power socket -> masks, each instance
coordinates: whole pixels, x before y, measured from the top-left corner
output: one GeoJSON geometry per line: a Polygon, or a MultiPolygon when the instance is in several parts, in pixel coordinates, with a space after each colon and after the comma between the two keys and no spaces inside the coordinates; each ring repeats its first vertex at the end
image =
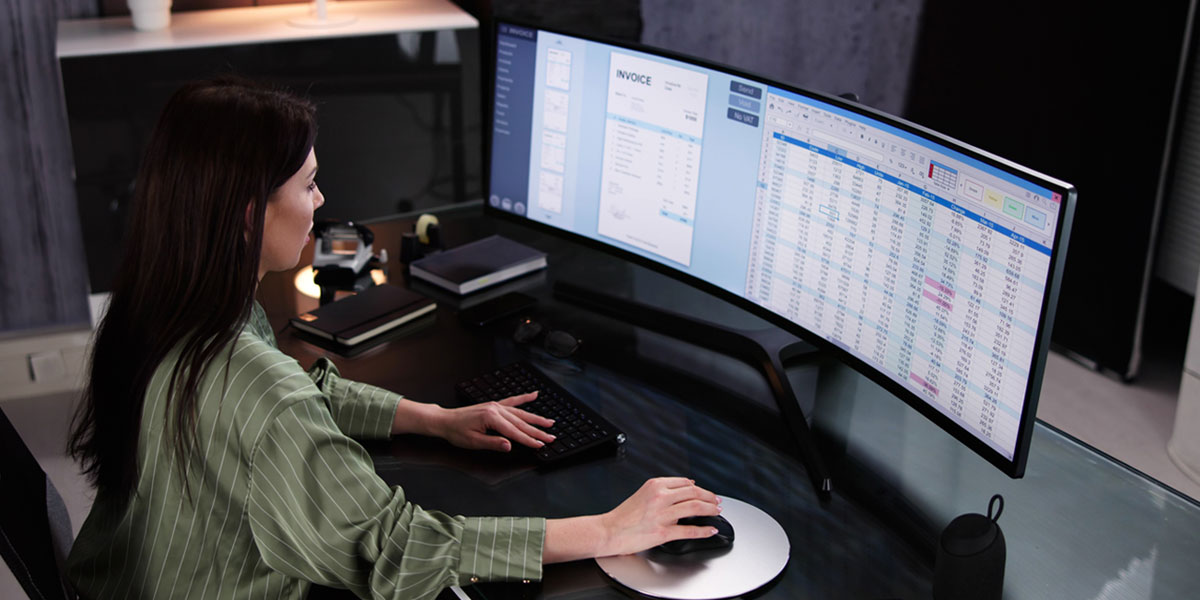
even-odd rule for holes
{"type": "Polygon", "coordinates": [[[82,389],[84,368],[92,335],[91,329],[78,330],[20,337],[0,340],[0,400],[37,396],[82,389]]]}
{"type": "Polygon", "coordinates": [[[52,384],[62,382],[67,376],[67,371],[62,352],[58,350],[53,350],[29,354],[28,359],[32,381],[36,383],[52,384]]]}

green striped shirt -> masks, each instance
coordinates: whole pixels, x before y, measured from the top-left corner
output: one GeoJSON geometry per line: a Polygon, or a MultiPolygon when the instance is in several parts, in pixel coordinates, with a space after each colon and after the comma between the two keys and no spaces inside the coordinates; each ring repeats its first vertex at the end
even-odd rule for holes
{"type": "Polygon", "coordinates": [[[71,552],[67,568],[71,579],[85,598],[302,598],[312,583],[349,589],[362,598],[432,598],[447,586],[468,584],[477,580],[540,579],[545,520],[524,518],[466,518],[423,509],[407,501],[401,487],[389,487],[375,474],[369,454],[350,437],[387,438],[400,396],[376,387],[342,379],[332,363],[322,358],[308,373],[278,349],[263,310],[255,303],[252,319],[230,348],[206,370],[199,389],[196,428],[198,451],[189,458],[190,499],[184,490],[171,441],[164,438],[165,388],[178,354],[172,353],[158,368],[147,390],[138,444],[139,478],[135,495],[123,508],[99,494],[71,552]]]}

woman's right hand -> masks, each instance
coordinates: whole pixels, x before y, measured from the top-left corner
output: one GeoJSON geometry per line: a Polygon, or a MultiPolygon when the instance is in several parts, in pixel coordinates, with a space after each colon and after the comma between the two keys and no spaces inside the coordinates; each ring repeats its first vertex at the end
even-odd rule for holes
{"type": "Polygon", "coordinates": [[[662,477],[648,480],[632,495],[611,511],[600,515],[548,520],[542,561],[547,564],[589,558],[635,553],[673,540],[708,537],[716,532],[710,527],[678,525],[677,521],[682,518],[695,516],[712,516],[720,513],[720,502],[716,495],[698,486],[690,479],[679,477],[662,477]]]}
{"type": "Polygon", "coordinates": [[[715,528],[684,525],[678,525],[677,521],[685,517],[718,515],[721,511],[720,500],[715,494],[696,485],[693,480],[680,477],[663,477],[646,481],[639,490],[611,511],[600,516],[611,534],[606,544],[602,546],[597,556],[632,554],[673,540],[708,537],[716,533],[715,528]]]}

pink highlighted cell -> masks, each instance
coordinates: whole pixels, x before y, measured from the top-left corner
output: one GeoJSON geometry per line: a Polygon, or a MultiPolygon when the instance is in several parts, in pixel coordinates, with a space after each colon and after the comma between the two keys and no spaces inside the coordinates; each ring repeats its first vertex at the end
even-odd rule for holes
{"type": "Polygon", "coordinates": [[[933,279],[929,276],[926,276],[925,281],[927,284],[944,293],[952,297],[956,295],[954,291],[950,288],[939,282],[933,279]]]}
{"type": "Polygon", "coordinates": [[[928,290],[924,290],[923,295],[927,298],[948,310],[952,310],[952,306],[950,303],[939,297],[932,292],[928,290]]]}
{"type": "Polygon", "coordinates": [[[929,391],[936,396],[938,393],[938,389],[929,383],[921,377],[914,372],[910,372],[910,378],[916,382],[924,388],[929,391]]]}

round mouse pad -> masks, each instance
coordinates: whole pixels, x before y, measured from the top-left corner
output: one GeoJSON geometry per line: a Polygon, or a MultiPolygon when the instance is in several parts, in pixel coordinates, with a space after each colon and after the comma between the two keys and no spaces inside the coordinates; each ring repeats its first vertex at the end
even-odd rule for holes
{"type": "Polygon", "coordinates": [[[774,579],[785,567],[790,555],[790,545],[785,531],[770,515],[755,507],[739,500],[721,496],[722,515],[734,529],[734,542],[730,548],[722,550],[705,550],[682,555],[673,555],[652,549],[634,554],[599,558],[595,561],[607,575],[619,583],[640,593],[655,597],[683,600],[708,600],[733,597],[753,591],[774,579]]]}

